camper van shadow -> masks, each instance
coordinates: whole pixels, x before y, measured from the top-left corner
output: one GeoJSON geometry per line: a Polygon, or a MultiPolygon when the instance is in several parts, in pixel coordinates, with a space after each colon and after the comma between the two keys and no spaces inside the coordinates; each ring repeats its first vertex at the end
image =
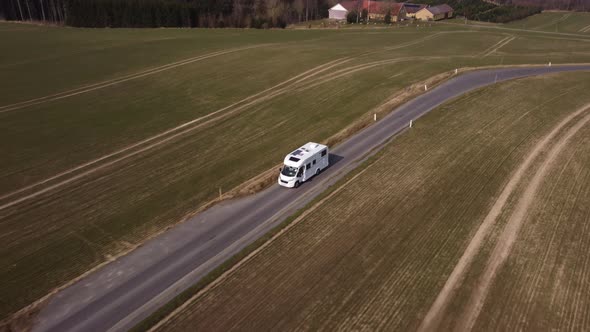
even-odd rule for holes
{"type": "Polygon", "coordinates": [[[328,168],[329,168],[344,159],[344,157],[334,154],[330,153],[329,156],[329,164],[328,168]]]}
{"type": "MultiPolygon", "coordinates": [[[[328,156],[329,160],[329,166],[321,171],[323,173],[327,170],[328,170],[333,166],[339,162],[344,159],[344,157],[330,153],[328,156]]],[[[321,174],[318,176],[314,176],[305,181],[306,182],[301,183],[301,187],[308,183],[312,182],[315,180],[321,180],[322,176],[321,174]]]]}

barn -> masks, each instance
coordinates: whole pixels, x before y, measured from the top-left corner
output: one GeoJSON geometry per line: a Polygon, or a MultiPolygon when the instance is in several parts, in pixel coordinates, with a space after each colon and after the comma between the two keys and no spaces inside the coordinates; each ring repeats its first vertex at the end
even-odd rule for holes
{"type": "Polygon", "coordinates": [[[407,15],[406,8],[403,3],[392,3],[394,4],[390,5],[389,11],[391,15],[391,18],[392,22],[397,22],[406,19],[407,15]]]}
{"type": "Polygon", "coordinates": [[[415,18],[417,12],[422,9],[427,7],[428,6],[423,4],[403,3],[406,12],[406,16],[411,18],[415,18]]]}
{"type": "Polygon", "coordinates": [[[450,18],[453,16],[453,8],[446,4],[436,6],[424,8],[416,12],[416,18],[424,21],[439,20],[450,18]]]}
{"type": "Polygon", "coordinates": [[[340,4],[336,4],[336,5],[329,9],[329,18],[332,19],[341,20],[345,20],[348,12],[349,11],[340,4]]]}

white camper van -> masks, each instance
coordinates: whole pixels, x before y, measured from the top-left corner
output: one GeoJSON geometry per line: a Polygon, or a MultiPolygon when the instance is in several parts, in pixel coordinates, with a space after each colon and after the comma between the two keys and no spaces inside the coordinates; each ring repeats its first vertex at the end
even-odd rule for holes
{"type": "Polygon", "coordinates": [[[281,186],[297,188],[299,185],[313,176],[318,174],[323,170],[329,166],[329,155],[328,148],[326,145],[310,142],[286,156],[284,160],[284,165],[280,171],[278,182],[281,186]]]}

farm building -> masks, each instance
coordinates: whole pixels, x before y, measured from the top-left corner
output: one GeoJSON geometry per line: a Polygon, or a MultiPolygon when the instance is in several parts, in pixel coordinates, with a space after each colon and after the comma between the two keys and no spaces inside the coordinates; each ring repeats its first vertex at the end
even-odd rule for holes
{"type": "Polygon", "coordinates": [[[440,20],[450,18],[453,16],[453,8],[446,4],[436,6],[424,8],[417,11],[415,15],[416,19],[425,20],[423,21],[440,20]]]}
{"type": "Polygon", "coordinates": [[[406,16],[411,18],[415,18],[417,12],[422,9],[427,7],[427,5],[423,4],[403,3],[406,12],[406,16]]]}
{"type": "MultiPolygon", "coordinates": [[[[344,15],[345,19],[347,12],[354,12],[361,13],[365,8],[367,11],[369,20],[377,20],[382,21],[388,12],[390,13],[392,21],[398,21],[406,18],[406,11],[403,3],[394,3],[379,1],[360,0],[356,1],[344,1],[333,7],[329,10],[330,16],[328,17],[333,18],[331,9],[335,9],[339,5],[347,11],[344,15]]],[[[334,15],[338,15],[340,13],[335,12],[334,15]]]]}
{"type": "Polygon", "coordinates": [[[340,4],[336,4],[336,5],[329,9],[329,18],[332,19],[341,20],[345,20],[348,12],[349,11],[340,4]]]}
{"type": "Polygon", "coordinates": [[[389,11],[391,16],[391,20],[392,22],[396,22],[406,18],[407,17],[406,13],[406,9],[403,3],[393,3],[388,6],[386,5],[384,9],[385,13],[384,15],[389,11]]]}

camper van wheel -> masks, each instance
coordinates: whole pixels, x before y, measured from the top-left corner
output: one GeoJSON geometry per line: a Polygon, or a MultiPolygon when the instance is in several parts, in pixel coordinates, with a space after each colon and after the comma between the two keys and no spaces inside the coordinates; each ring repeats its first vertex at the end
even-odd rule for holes
{"type": "Polygon", "coordinates": [[[317,175],[319,175],[321,171],[322,170],[318,168],[315,173],[317,175]]]}
{"type": "Polygon", "coordinates": [[[297,181],[294,183],[294,187],[297,188],[299,187],[300,183],[301,182],[297,181]]]}

